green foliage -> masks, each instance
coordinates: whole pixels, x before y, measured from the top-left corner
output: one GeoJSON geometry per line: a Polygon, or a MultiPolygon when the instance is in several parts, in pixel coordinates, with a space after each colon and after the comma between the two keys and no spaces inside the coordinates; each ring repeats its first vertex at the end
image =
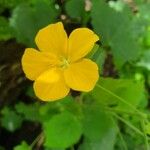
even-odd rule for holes
{"type": "Polygon", "coordinates": [[[37,103],[32,104],[28,105],[21,102],[17,104],[16,103],[15,108],[16,112],[21,115],[24,119],[25,120],[34,121],[41,122],[49,120],[50,118],[51,117],[56,114],[60,112],[62,108],[62,105],[58,103],[54,103],[50,104],[50,103],[43,105],[39,105],[41,104],[37,102],[37,103]]]}
{"type": "Polygon", "coordinates": [[[145,129],[147,134],[150,134],[150,123],[148,123],[147,125],[146,123],[145,129]]]}
{"type": "Polygon", "coordinates": [[[39,121],[40,119],[39,109],[40,107],[39,103],[37,103],[33,105],[34,104],[28,105],[23,104],[25,103],[18,103],[20,104],[16,104],[15,109],[16,107],[16,111],[24,117],[24,119],[32,121],[39,121]]]}
{"type": "Polygon", "coordinates": [[[104,72],[103,71],[103,66],[105,62],[106,57],[106,53],[104,49],[98,46],[100,45],[96,44],[95,45],[92,50],[87,56],[89,58],[95,62],[96,62],[100,69],[100,73],[104,72]]]}
{"type": "Polygon", "coordinates": [[[112,150],[114,146],[117,132],[116,127],[114,123],[113,118],[108,114],[101,108],[96,107],[92,106],[90,108],[86,108],[84,111],[84,115],[83,126],[84,130],[83,133],[85,136],[86,137],[84,142],[82,146],[81,144],[81,150],[90,150],[92,149],[97,150],[95,149],[104,150],[102,149],[112,150]]]}
{"type": "Polygon", "coordinates": [[[106,56],[106,52],[104,51],[105,50],[99,47],[95,54],[93,56],[93,61],[95,61],[99,67],[100,69],[100,73],[104,72],[103,71],[103,67],[105,60],[106,56]]]}
{"type": "Polygon", "coordinates": [[[73,115],[71,113],[65,112],[60,114],[59,114],[55,116],[47,122],[44,124],[44,128],[46,139],[45,144],[47,147],[62,148],[66,148],[72,145],[73,144],[77,143],[80,137],[82,132],[82,128],[80,123],[78,119],[73,115]]]}
{"type": "Polygon", "coordinates": [[[144,39],[143,37],[143,42],[146,47],[150,48],[150,25],[149,28],[148,28],[146,33],[145,34],[144,39]]]}
{"type": "Polygon", "coordinates": [[[32,8],[30,4],[26,3],[21,4],[16,7],[13,11],[12,16],[10,19],[10,23],[11,27],[13,27],[15,31],[16,37],[18,41],[31,46],[32,45],[34,45],[34,40],[35,36],[39,29],[53,22],[58,17],[59,13],[59,9],[57,9],[55,8],[53,3],[48,1],[37,0],[32,4],[32,8]]]}
{"type": "Polygon", "coordinates": [[[3,17],[0,17],[0,40],[7,40],[13,37],[12,34],[12,29],[10,28],[9,23],[7,19],[3,17]]]}
{"type": "Polygon", "coordinates": [[[1,112],[3,116],[2,115],[1,122],[2,127],[3,127],[12,132],[19,128],[21,126],[22,122],[22,117],[20,116],[15,112],[7,107],[5,107],[1,112]]]}
{"type": "Polygon", "coordinates": [[[114,61],[118,67],[122,66],[125,62],[130,61],[136,60],[139,55],[139,48],[138,44],[135,40],[132,33],[130,13],[129,12],[127,9],[123,9],[125,10],[121,12],[118,12],[109,7],[108,4],[105,3],[99,0],[93,0],[93,5],[91,14],[92,18],[92,22],[94,29],[99,36],[102,37],[102,43],[107,46],[109,46],[112,48],[112,52],[114,57],[114,61]],[[99,19],[96,18],[101,18],[99,19]]]}
{"type": "Polygon", "coordinates": [[[14,150],[31,150],[31,149],[27,143],[23,141],[21,144],[14,147],[14,150]]]}
{"type": "MultiPolygon", "coordinates": [[[[124,99],[129,103],[136,107],[137,107],[142,99],[142,97],[144,92],[144,88],[143,81],[137,81],[125,79],[117,79],[105,78],[101,78],[99,81],[99,83],[100,85],[114,93],[120,97],[124,99]]],[[[126,105],[111,95],[110,95],[106,92],[101,89],[100,90],[98,86],[96,86],[94,90],[91,93],[96,100],[97,98],[97,101],[104,104],[105,105],[112,105],[120,109],[126,109],[128,110],[128,105],[126,105]]],[[[134,110],[130,110],[128,111],[133,111],[134,110]]]]}
{"type": "Polygon", "coordinates": [[[137,64],[137,66],[143,67],[144,68],[148,70],[149,72],[150,70],[150,58],[149,60],[150,56],[150,50],[146,50],[148,51],[143,52],[143,55],[140,60],[137,64]]]}
{"type": "MultiPolygon", "coordinates": [[[[12,102],[10,97],[11,106],[2,106],[0,113],[1,129],[0,127],[2,142],[0,140],[0,149],[5,150],[7,146],[3,144],[3,137],[11,135],[15,140],[17,132],[25,134],[25,137],[19,134],[19,137],[10,149],[19,150],[43,149],[44,150],[135,150],[150,150],[150,122],[149,99],[150,77],[150,3],[143,0],[137,0],[132,3],[128,3],[128,1],[116,0],[105,1],[101,0],[68,0],[64,1],[48,0],[0,0],[0,51],[1,49],[1,41],[9,42],[13,40],[28,47],[36,46],[34,41],[37,31],[47,25],[58,21],[62,21],[61,15],[65,15],[63,22],[68,33],[77,27],[88,27],[95,31],[100,36],[100,41],[95,45],[93,49],[87,57],[96,62],[99,68],[100,78],[93,91],[88,93],[70,92],[70,95],[61,100],[53,102],[44,102],[38,101],[33,91],[32,85],[27,83],[23,84],[23,89],[17,98],[12,102]],[[36,135],[39,131],[39,135],[33,139],[30,135],[26,135],[25,123],[30,126],[31,135],[36,135]],[[90,10],[85,10],[87,6],[90,10]],[[137,12],[133,12],[136,8],[137,12]]],[[[0,60],[0,95],[3,88],[3,78],[1,78],[1,71],[9,66],[0,60]]],[[[12,75],[12,80],[17,79],[19,81],[18,77],[12,75]]],[[[5,89],[3,93],[7,94],[5,89]]],[[[9,85],[5,86],[9,89],[9,85]]],[[[20,47],[17,47],[20,52],[20,47]]],[[[13,63],[11,70],[13,70],[13,63]]],[[[11,60],[5,60],[8,62],[11,60]]]]}
{"type": "Polygon", "coordinates": [[[30,1],[28,0],[1,0],[0,3],[1,8],[13,8],[17,6],[19,4],[26,1],[30,1]]]}
{"type": "Polygon", "coordinates": [[[84,134],[88,139],[93,140],[101,141],[104,137],[105,133],[106,135],[106,130],[110,130],[108,129],[113,127],[113,124],[112,119],[109,115],[104,112],[104,110],[98,110],[94,108],[87,108],[89,109],[85,109],[84,124],[84,134]]]}
{"type": "Polygon", "coordinates": [[[77,18],[82,19],[79,17],[83,17],[83,16],[85,12],[84,10],[85,6],[85,1],[83,0],[70,0],[66,1],[66,3],[65,8],[68,15],[73,18],[77,18]]]}
{"type": "Polygon", "coordinates": [[[105,149],[109,150],[113,150],[115,140],[114,131],[112,130],[113,131],[108,131],[104,137],[103,137],[102,141],[91,141],[87,139],[86,138],[84,142],[79,149],[80,150],[101,150],[105,149]]]}
{"type": "MultiPolygon", "coordinates": [[[[139,10],[141,18],[146,19],[144,20],[150,21],[150,4],[148,3],[144,4],[143,4],[139,6],[139,10]]],[[[148,21],[147,23],[149,23],[148,21]]]]}

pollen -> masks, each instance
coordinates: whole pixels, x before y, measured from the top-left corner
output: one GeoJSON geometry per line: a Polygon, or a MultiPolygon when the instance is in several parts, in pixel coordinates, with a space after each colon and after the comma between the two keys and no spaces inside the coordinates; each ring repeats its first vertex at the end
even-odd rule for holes
{"type": "Polygon", "coordinates": [[[60,61],[60,68],[63,69],[67,69],[68,68],[70,64],[69,60],[64,57],[62,57],[60,61]]]}

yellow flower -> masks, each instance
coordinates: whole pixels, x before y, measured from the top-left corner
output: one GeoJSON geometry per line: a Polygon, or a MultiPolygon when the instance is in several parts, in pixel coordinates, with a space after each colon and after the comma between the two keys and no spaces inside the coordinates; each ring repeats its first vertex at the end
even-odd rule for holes
{"type": "Polygon", "coordinates": [[[69,37],[67,35],[61,22],[57,22],[59,23],[51,24],[44,28],[39,31],[36,36],[35,41],[40,51],[32,48],[27,48],[23,56],[22,61],[23,70],[25,73],[27,78],[34,81],[34,89],[36,96],[45,101],[52,101],[60,99],[64,97],[69,93],[70,89],[87,92],[93,89],[99,77],[97,64],[93,62],[90,59],[84,58],[91,50],[94,46],[95,42],[99,40],[99,37],[87,28],[80,28],[76,29],[71,33],[69,37]]]}

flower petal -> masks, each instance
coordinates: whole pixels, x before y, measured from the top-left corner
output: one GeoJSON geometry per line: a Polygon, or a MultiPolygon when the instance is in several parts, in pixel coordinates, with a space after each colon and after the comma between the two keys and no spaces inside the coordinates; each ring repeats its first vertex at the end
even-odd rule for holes
{"type": "Polygon", "coordinates": [[[63,75],[64,74],[60,73],[62,72],[55,69],[50,69],[52,70],[49,70],[40,75],[39,78],[36,79],[34,85],[35,94],[42,100],[45,101],[54,101],[60,99],[64,97],[68,94],[70,90],[68,86],[65,83],[63,75]]]}
{"type": "Polygon", "coordinates": [[[87,55],[92,49],[95,43],[95,42],[99,40],[99,37],[95,34],[94,33],[94,32],[87,28],[80,28],[76,29],[70,34],[69,39],[68,57],[68,59],[72,62],[73,62],[80,59],[81,58],[87,55]]]}
{"type": "Polygon", "coordinates": [[[39,31],[36,36],[35,41],[38,47],[41,51],[45,51],[57,54],[61,54],[62,55],[66,52],[67,48],[67,42],[68,38],[63,26],[64,25],[60,22],[57,23],[53,24],[51,24],[49,25],[39,31]]]}
{"type": "Polygon", "coordinates": [[[74,90],[81,91],[85,91],[85,92],[89,91],[93,89],[99,77],[98,69],[97,64],[88,59],[84,59],[80,61],[72,64],[64,71],[65,80],[68,86],[74,90]]]}
{"type": "Polygon", "coordinates": [[[24,53],[24,54],[22,58],[22,64],[23,70],[26,75],[26,77],[30,79],[30,80],[34,80],[42,73],[48,69],[49,69],[54,66],[55,66],[56,62],[57,64],[57,59],[55,55],[48,53],[40,52],[32,48],[27,48],[24,53]]]}

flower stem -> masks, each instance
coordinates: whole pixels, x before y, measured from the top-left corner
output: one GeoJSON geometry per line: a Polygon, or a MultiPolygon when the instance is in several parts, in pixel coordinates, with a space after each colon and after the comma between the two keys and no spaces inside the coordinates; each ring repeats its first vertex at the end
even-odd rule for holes
{"type": "Polygon", "coordinates": [[[114,93],[107,89],[98,84],[96,86],[106,92],[114,97],[122,102],[127,105],[139,114],[141,117],[145,118],[148,116],[144,113],[143,113],[137,109],[131,104],[129,103],[125,100],[114,93]]]}
{"type": "Polygon", "coordinates": [[[149,147],[148,139],[145,129],[145,121],[143,120],[141,120],[141,124],[143,129],[145,140],[146,150],[150,150],[150,145],[149,147]]]}
{"type": "Polygon", "coordinates": [[[137,128],[130,123],[126,120],[118,115],[114,113],[112,114],[118,119],[124,123],[133,130],[137,133],[142,136],[144,136],[143,132],[142,132],[137,128]]]}
{"type": "Polygon", "coordinates": [[[44,135],[43,136],[43,132],[41,132],[35,139],[30,146],[32,149],[34,147],[36,143],[42,139],[44,135]]]}

